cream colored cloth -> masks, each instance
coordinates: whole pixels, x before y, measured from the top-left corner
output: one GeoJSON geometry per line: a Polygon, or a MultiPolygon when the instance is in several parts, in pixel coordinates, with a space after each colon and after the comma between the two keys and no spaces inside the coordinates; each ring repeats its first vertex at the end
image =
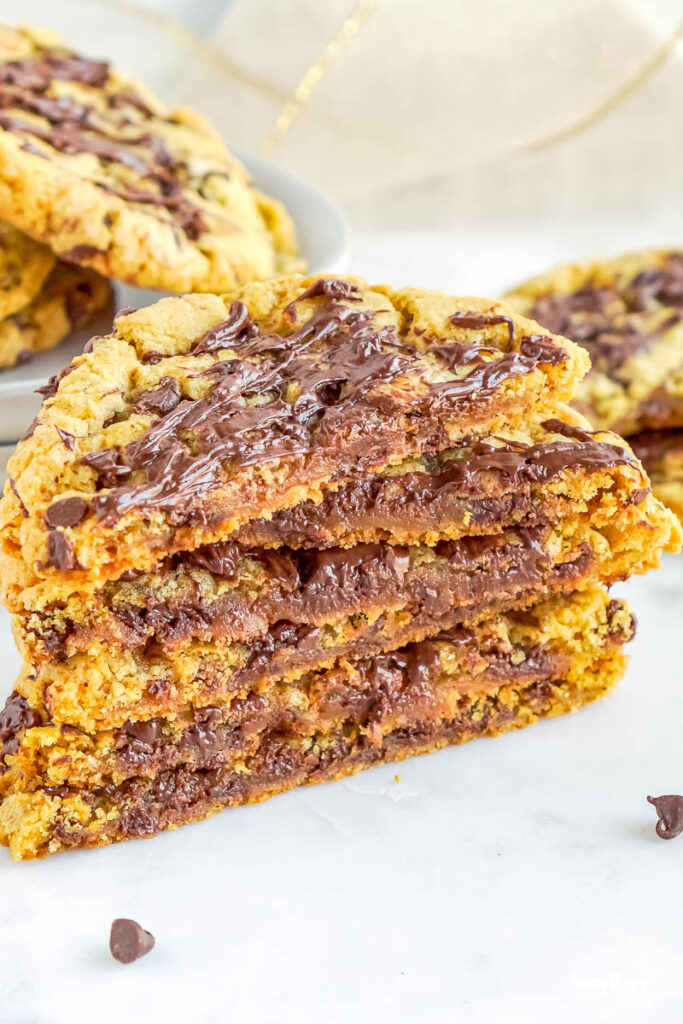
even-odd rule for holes
{"type": "MultiPolygon", "coordinates": [[[[637,83],[673,36],[683,11],[678,0],[305,0],[231,0],[208,40],[223,58],[224,89],[216,89],[216,63],[211,59],[195,62],[179,84],[183,97],[206,111],[238,148],[258,153],[266,143],[267,155],[341,197],[354,197],[439,176],[507,154],[517,154],[594,117],[604,105],[618,104],[622,92],[637,83]]],[[[675,138],[680,167],[679,100],[682,82],[680,62],[670,55],[666,73],[672,81],[664,104],[638,109],[638,90],[622,104],[634,113],[616,144],[624,147],[626,175],[648,155],[639,151],[638,134],[658,126],[675,138]]]]}

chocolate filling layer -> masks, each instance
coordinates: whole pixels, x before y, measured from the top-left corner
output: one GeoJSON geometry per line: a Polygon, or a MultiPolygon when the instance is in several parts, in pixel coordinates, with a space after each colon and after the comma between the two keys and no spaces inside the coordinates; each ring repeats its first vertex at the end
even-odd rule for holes
{"type": "Polygon", "coordinates": [[[235,545],[227,543],[174,558],[185,587],[178,588],[181,598],[160,600],[145,579],[105,588],[106,606],[96,611],[92,618],[69,622],[61,633],[51,624],[36,632],[48,652],[60,656],[90,647],[93,639],[112,640],[127,648],[139,648],[154,643],[168,649],[183,647],[192,640],[250,643],[254,653],[264,644],[270,649],[277,631],[305,628],[309,644],[324,624],[356,615],[366,616],[403,608],[411,618],[428,621],[459,607],[465,615],[469,606],[516,599],[522,594],[538,592],[554,579],[574,580],[593,564],[593,551],[585,543],[564,555],[565,561],[556,565],[544,548],[544,528],[518,529],[511,535],[480,536],[441,542],[429,549],[395,547],[385,543],[358,545],[352,549],[258,551],[249,554],[265,569],[265,581],[258,592],[236,586],[216,595],[214,585],[205,590],[191,571],[192,565],[228,579],[240,574],[242,551],[235,545]]]}
{"type": "MultiPolygon", "coordinates": [[[[256,753],[248,758],[247,772],[228,768],[189,770],[185,768],[162,772],[152,780],[138,778],[114,787],[81,792],[94,807],[117,808],[117,816],[100,832],[72,826],[58,817],[53,827],[53,837],[66,847],[148,836],[166,828],[195,820],[223,807],[254,802],[304,783],[320,782],[385,761],[398,759],[451,743],[460,743],[480,735],[503,730],[517,723],[528,725],[530,715],[541,716],[554,710],[583,703],[598,695],[599,686],[591,690],[542,680],[525,687],[513,687],[473,702],[463,698],[461,713],[446,720],[421,720],[418,714],[407,725],[379,738],[352,729],[341,729],[307,743],[281,732],[265,733],[256,753]]],[[[62,788],[48,795],[69,796],[68,789],[62,788]]]]}
{"type": "MultiPolygon", "coordinates": [[[[503,527],[516,521],[531,526],[547,521],[548,513],[542,492],[532,500],[530,494],[534,485],[542,485],[570,468],[592,472],[620,465],[635,465],[635,461],[625,449],[613,444],[596,441],[589,433],[575,428],[574,441],[558,441],[530,446],[514,443],[475,442],[465,454],[454,453],[448,460],[429,459],[424,472],[410,472],[398,475],[380,475],[347,483],[334,492],[328,492],[320,503],[309,501],[277,513],[271,520],[257,520],[242,527],[235,536],[235,541],[252,546],[289,545],[293,547],[314,548],[331,546],[355,531],[385,531],[390,535],[392,527],[416,533],[442,530],[444,526],[463,521],[470,530],[503,527]],[[489,488],[483,486],[484,477],[489,481],[489,488]]],[[[568,426],[558,421],[547,421],[547,428],[563,434],[568,426]]]]}
{"type": "MultiPolygon", "coordinates": [[[[402,722],[407,713],[442,716],[448,711],[447,694],[471,692],[481,695],[513,682],[525,685],[534,680],[559,677],[570,668],[570,656],[555,646],[530,645],[513,647],[499,636],[486,630],[454,629],[437,634],[435,638],[354,663],[353,667],[337,666],[322,673],[312,673],[285,687],[275,686],[264,691],[252,691],[219,705],[191,709],[183,719],[169,721],[160,716],[143,722],[129,721],[113,733],[113,742],[102,762],[100,771],[118,779],[138,775],[150,776],[180,764],[216,768],[254,750],[263,731],[283,731],[304,735],[336,728],[344,722],[388,731],[402,722]]],[[[17,752],[20,737],[33,726],[43,724],[17,693],[10,698],[0,718],[3,740],[0,758],[17,752]]],[[[81,732],[67,725],[64,736],[81,732]]]]}

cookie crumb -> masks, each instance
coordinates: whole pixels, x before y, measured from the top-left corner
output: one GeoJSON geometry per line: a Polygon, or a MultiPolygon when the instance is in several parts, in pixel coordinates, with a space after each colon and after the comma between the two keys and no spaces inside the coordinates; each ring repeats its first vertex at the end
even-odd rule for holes
{"type": "Polygon", "coordinates": [[[133,962],[151,951],[155,944],[155,938],[151,933],[145,930],[136,922],[130,919],[115,919],[111,925],[110,940],[110,950],[113,957],[118,961],[125,964],[133,962]]]}
{"type": "Polygon", "coordinates": [[[394,777],[394,781],[399,784],[402,780],[402,778],[400,774],[396,774],[394,777]]]}
{"type": "Polygon", "coordinates": [[[670,794],[657,797],[648,796],[646,800],[654,806],[658,816],[656,827],[656,834],[663,839],[674,839],[683,832],[683,796],[675,794],[670,794]]]}

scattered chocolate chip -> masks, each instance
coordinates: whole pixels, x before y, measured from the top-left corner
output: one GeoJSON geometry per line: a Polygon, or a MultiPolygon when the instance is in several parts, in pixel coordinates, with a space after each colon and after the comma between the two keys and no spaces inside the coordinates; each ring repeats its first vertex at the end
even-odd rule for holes
{"type": "Polygon", "coordinates": [[[646,800],[654,806],[658,816],[656,827],[656,834],[663,839],[674,839],[683,832],[683,796],[674,794],[657,797],[648,796],[646,800]]]}
{"type": "Polygon", "coordinates": [[[81,497],[73,496],[55,502],[45,510],[44,519],[47,526],[52,529],[59,527],[67,528],[76,526],[84,519],[90,508],[89,503],[81,497]]]}
{"type": "Polygon", "coordinates": [[[24,697],[17,693],[12,693],[7,699],[4,707],[0,714],[0,744],[6,743],[9,739],[13,738],[18,731],[42,725],[42,718],[38,712],[32,709],[24,697]]]}
{"type": "Polygon", "coordinates": [[[116,919],[112,923],[110,935],[110,950],[113,957],[121,963],[127,964],[133,962],[151,951],[155,944],[154,936],[149,932],[145,930],[136,922],[130,919],[116,919]]]}
{"type": "Polygon", "coordinates": [[[88,354],[92,353],[94,349],[94,342],[100,340],[104,337],[101,335],[95,335],[88,339],[84,345],[83,350],[83,354],[88,354]]]}
{"type": "Polygon", "coordinates": [[[98,484],[104,487],[115,486],[120,478],[130,475],[130,469],[121,463],[118,451],[111,449],[104,449],[90,453],[80,459],[80,463],[91,467],[98,473],[98,484]]]}
{"type": "Polygon", "coordinates": [[[59,380],[57,375],[53,375],[46,384],[39,387],[35,390],[35,393],[43,397],[44,401],[55,396],[57,392],[59,380]]]}

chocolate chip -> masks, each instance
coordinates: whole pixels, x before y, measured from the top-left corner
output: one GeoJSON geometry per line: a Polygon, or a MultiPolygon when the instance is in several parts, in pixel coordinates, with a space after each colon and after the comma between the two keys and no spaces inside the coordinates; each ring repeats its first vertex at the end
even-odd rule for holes
{"type": "Polygon", "coordinates": [[[126,734],[143,745],[153,747],[161,735],[161,719],[153,719],[145,722],[128,722],[122,727],[126,734]]]}
{"type": "Polygon", "coordinates": [[[166,376],[161,378],[157,387],[141,393],[135,406],[135,410],[140,413],[155,413],[163,416],[174,410],[181,401],[181,393],[178,381],[172,377],[166,376]]]}
{"type": "Polygon", "coordinates": [[[38,424],[38,417],[35,417],[23,435],[19,438],[19,442],[25,441],[32,437],[38,424]]]}
{"type": "Polygon", "coordinates": [[[237,574],[241,553],[239,546],[228,542],[224,542],[200,548],[187,554],[186,561],[217,576],[227,579],[234,579],[237,574]]]}
{"type": "Polygon", "coordinates": [[[61,251],[58,256],[66,262],[77,263],[91,259],[95,256],[103,253],[103,250],[99,249],[93,245],[84,243],[76,245],[67,250],[61,251]]]}
{"type": "Polygon", "coordinates": [[[75,369],[74,363],[70,363],[56,374],[51,377],[46,384],[35,389],[35,393],[41,396],[45,402],[56,395],[61,380],[75,369]]]}
{"type": "Polygon", "coordinates": [[[68,432],[57,426],[56,429],[57,433],[67,449],[73,450],[75,438],[74,435],[68,432]]]}
{"type": "Polygon", "coordinates": [[[89,466],[95,470],[98,475],[98,483],[104,487],[113,487],[119,482],[120,478],[130,475],[130,469],[121,462],[119,452],[113,449],[103,449],[88,454],[79,460],[81,464],[89,466]]]}
{"type": "Polygon", "coordinates": [[[75,554],[75,550],[72,542],[65,534],[58,530],[51,530],[48,536],[48,556],[46,565],[55,568],[60,571],[68,571],[81,568],[75,554]]]}
{"type": "Polygon", "coordinates": [[[674,794],[657,797],[648,796],[646,800],[654,806],[658,816],[656,827],[656,833],[662,839],[674,839],[683,832],[683,796],[674,794]]]}
{"type": "Polygon", "coordinates": [[[14,753],[18,747],[17,734],[21,731],[42,725],[42,719],[39,713],[32,709],[23,696],[17,693],[12,693],[8,698],[3,709],[0,713],[0,745],[3,749],[3,755],[14,753]]]}
{"type": "Polygon", "coordinates": [[[110,937],[110,950],[113,957],[118,961],[125,964],[131,963],[148,953],[155,945],[154,935],[143,929],[136,921],[129,919],[117,919],[112,922],[110,937]]]}
{"type": "Polygon", "coordinates": [[[21,507],[21,513],[23,518],[28,518],[29,514],[27,509],[23,501],[20,496],[15,482],[12,478],[8,478],[10,488],[19,502],[21,507]]]}
{"type": "Polygon", "coordinates": [[[89,510],[89,503],[81,497],[75,496],[56,501],[45,510],[44,517],[45,524],[52,529],[59,527],[67,528],[76,526],[84,519],[89,510]]]}

